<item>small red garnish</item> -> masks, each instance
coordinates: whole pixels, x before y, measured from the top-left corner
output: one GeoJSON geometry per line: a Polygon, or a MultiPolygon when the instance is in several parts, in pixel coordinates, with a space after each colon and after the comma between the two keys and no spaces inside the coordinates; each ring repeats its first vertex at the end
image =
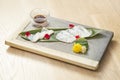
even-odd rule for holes
{"type": "Polygon", "coordinates": [[[69,24],[69,28],[72,28],[76,25],[73,24],[69,24]]]}
{"type": "Polygon", "coordinates": [[[30,32],[26,32],[25,34],[27,37],[31,35],[31,33],[30,32]]]}
{"type": "Polygon", "coordinates": [[[78,35],[76,35],[75,38],[78,39],[81,37],[78,35]]]}
{"type": "Polygon", "coordinates": [[[50,39],[50,35],[49,34],[45,34],[44,39],[50,39]]]}

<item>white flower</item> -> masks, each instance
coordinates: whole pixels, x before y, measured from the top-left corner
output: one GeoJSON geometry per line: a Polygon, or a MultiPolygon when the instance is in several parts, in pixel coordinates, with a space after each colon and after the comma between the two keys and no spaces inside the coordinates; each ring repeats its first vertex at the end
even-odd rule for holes
{"type": "Polygon", "coordinates": [[[87,49],[86,50],[86,46],[82,46],[82,53],[85,53],[87,49]]]}

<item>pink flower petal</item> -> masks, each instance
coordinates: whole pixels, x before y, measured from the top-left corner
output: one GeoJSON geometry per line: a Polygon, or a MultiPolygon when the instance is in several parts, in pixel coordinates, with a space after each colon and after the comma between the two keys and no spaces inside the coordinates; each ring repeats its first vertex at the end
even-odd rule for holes
{"type": "Polygon", "coordinates": [[[25,34],[27,37],[31,35],[31,33],[30,32],[26,32],[25,34]]]}
{"type": "Polygon", "coordinates": [[[50,39],[50,35],[49,34],[45,34],[44,39],[50,39]]]}
{"type": "Polygon", "coordinates": [[[76,25],[73,24],[69,24],[69,28],[72,28],[76,25]]]}

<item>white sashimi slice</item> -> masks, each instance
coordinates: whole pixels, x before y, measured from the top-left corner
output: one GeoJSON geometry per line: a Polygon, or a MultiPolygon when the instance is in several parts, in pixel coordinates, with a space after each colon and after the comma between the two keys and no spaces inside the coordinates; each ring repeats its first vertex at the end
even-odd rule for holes
{"type": "Polygon", "coordinates": [[[81,38],[88,37],[92,34],[92,31],[89,31],[85,28],[81,26],[75,26],[71,29],[63,30],[59,32],[56,36],[57,39],[64,42],[69,43],[71,43],[76,40],[75,36],[79,35],[81,38]]]}
{"type": "Polygon", "coordinates": [[[34,35],[32,33],[29,37],[28,35],[28,38],[31,42],[32,40],[34,35]]]}
{"type": "Polygon", "coordinates": [[[35,42],[39,40],[39,39],[43,39],[45,35],[45,34],[49,34],[50,35],[54,33],[54,31],[53,30],[49,30],[45,29],[43,31],[43,28],[41,32],[37,32],[32,38],[33,39],[29,39],[33,42],[35,42]]]}
{"type": "Polygon", "coordinates": [[[68,30],[64,30],[60,32],[56,35],[56,37],[57,39],[63,42],[72,43],[75,39],[76,41],[76,38],[68,32],[66,31],[68,30]]]}
{"type": "Polygon", "coordinates": [[[89,37],[92,33],[92,31],[90,31],[85,28],[81,26],[77,26],[78,30],[80,30],[81,31],[79,35],[81,34],[81,37],[89,37]]]}
{"type": "Polygon", "coordinates": [[[42,32],[49,30],[48,29],[44,27],[43,27],[41,31],[42,32]]]}
{"type": "Polygon", "coordinates": [[[70,29],[68,29],[68,32],[75,36],[78,35],[81,37],[87,37],[91,35],[92,33],[93,32],[89,31],[83,27],[81,26],[75,26],[74,28],[70,29]]]}
{"type": "Polygon", "coordinates": [[[31,40],[32,42],[36,42],[39,38],[40,33],[38,31],[33,37],[31,40]]]}
{"type": "Polygon", "coordinates": [[[41,31],[41,33],[44,33],[44,35],[47,34],[51,35],[52,34],[55,32],[52,30],[48,30],[48,29],[43,27],[41,31]]]}
{"type": "Polygon", "coordinates": [[[67,33],[68,32],[72,35],[77,36],[75,35],[79,35],[78,31],[77,31],[73,29],[67,29],[67,33]]]}
{"type": "Polygon", "coordinates": [[[45,32],[50,35],[54,33],[54,31],[53,30],[49,30],[45,32]]]}

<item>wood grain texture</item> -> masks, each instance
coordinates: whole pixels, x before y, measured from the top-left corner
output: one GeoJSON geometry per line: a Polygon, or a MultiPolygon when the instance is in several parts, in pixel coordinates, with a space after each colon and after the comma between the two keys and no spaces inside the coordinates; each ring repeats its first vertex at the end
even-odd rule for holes
{"type": "Polygon", "coordinates": [[[90,0],[39,0],[13,0],[7,1],[9,0],[0,0],[0,35],[1,33],[0,40],[0,80],[42,80],[66,80],[69,76],[69,80],[80,80],[78,79],[85,80],[119,80],[120,78],[120,53],[120,34],[119,30],[120,24],[120,8],[119,6],[120,0],[103,0],[105,1],[99,0],[94,0],[96,1],[90,0]],[[107,50],[101,62],[100,68],[96,71],[92,71],[88,70],[75,66],[65,63],[51,59],[41,56],[13,48],[9,47],[4,44],[5,39],[12,33],[17,30],[17,29],[24,21],[29,15],[30,11],[35,8],[46,8],[50,10],[51,11],[51,15],[58,18],[64,19],[75,22],[87,25],[97,27],[95,28],[100,28],[112,31],[115,33],[113,40],[107,50]]]}

